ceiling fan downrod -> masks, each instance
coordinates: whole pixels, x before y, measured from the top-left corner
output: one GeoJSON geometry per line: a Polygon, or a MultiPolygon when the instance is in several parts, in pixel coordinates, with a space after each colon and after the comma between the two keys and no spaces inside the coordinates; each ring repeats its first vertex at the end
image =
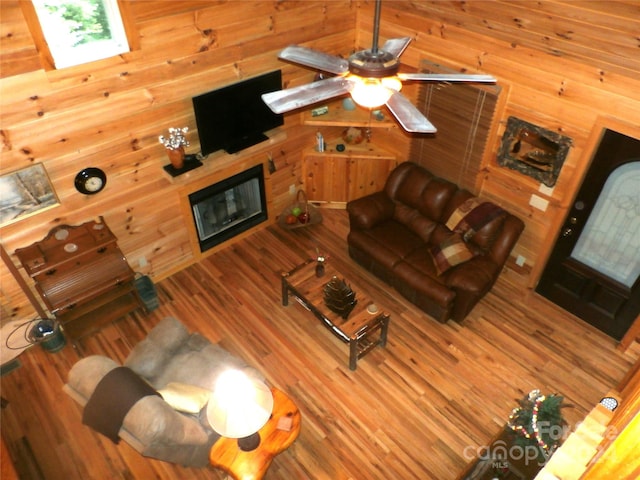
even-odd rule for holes
{"type": "Polygon", "coordinates": [[[376,0],[375,6],[373,31],[372,38],[372,46],[371,51],[375,56],[378,52],[379,25],[380,20],[381,4],[381,0],[376,0]]]}
{"type": "Polygon", "coordinates": [[[399,60],[395,55],[378,49],[378,41],[380,17],[381,5],[381,0],[376,0],[374,18],[372,45],[371,50],[363,50],[356,52],[349,57],[349,72],[355,75],[368,78],[381,78],[394,76],[398,72],[400,64],[399,60]]]}

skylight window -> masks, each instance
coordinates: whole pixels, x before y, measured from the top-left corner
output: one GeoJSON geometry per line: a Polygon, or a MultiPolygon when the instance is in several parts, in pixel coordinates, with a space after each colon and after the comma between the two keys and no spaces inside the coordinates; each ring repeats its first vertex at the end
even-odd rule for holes
{"type": "Polygon", "coordinates": [[[57,69],[78,65],[114,56],[130,51],[119,8],[116,0],[32,0],[34,5],[42,30],[57,69]]]}

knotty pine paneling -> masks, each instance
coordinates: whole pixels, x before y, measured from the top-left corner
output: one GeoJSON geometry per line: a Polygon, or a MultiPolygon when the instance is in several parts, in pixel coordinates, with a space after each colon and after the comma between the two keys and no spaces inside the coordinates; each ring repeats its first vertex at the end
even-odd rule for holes
{"type": "MultiPolygon", "coordinates": [[[[551,249],[553,241],[579,186],[578,181],[589,164],[595,145],[590,139],[609,124],[623,129],[640,138],[640,58],[638,54],[637,33],[640,29],[640,5],[633,1],[604,2],[512,1],[432,2],[393,1],[382,4],[380,40],[408,35],[414,39],[402,56],[402,63],[417,69],[422,58],[462,72],[494,74],[507,97],[503,110],[497,113],[499,124],[483,158],[481,195],[500,200],[501,204],[523,218],[526,228],[521,240],[514,250],[514,255],[523,255],[531,272],[527,285],[535,286],[551,249]],[[570,137],[573,143],[555,187],[549,195],[539,192],[540,184],[526,175],[498,166],[496,156],[508,117],[513,116],[570,137]],[[545,212],[534,209],[528,203],[533,193],[550,201],[550,206],[545,212]]],[[[365,49],[370,45],[373,19],[373,2],[360,2],[356,44],[365,49]]]]}
{"type": "Polygon", "coordinates": [[[0,77],[4,78],[29,72],[36,70],[40,68],[40,63],[37,50],[33,42],[27,25],[25,21],[18,1],[4,1],[2,7],[2,19],[0,22],[0,77]]]}
{"type": "Polygon", "coordinates": [[[432,19],[442,24],[444,30],[453,25],[516,45],[528,46],[554,56],[572,59],[584,64],[592,65],[628,75],[640,69],[640,60],[637,55],[636,33],[640,27],[640,6],[634,1],[620,1],[566,2],[553,0],[537,1],[482,0],[470,2],[413,2],[412,7],[432,19]]]}
{"type": "MultiPolygon", "coordinates": [[[[348,55],[353,47],[356,8],[351,1],[234,2],[230,1],[170,2],[160,1],[128,2],[129,22],[137,33],[136,49],[120,56],[62,70],[44,70],[18,0],[0,2],[0,128],[1,132],[0,175],[40,162],[45,165],[61,205],[1,229],[2,243],[9,252],[41,239],[56,224],[78,224],[103,215],[133,268],[159,279],[195,261],[188,233],[189,219],[180,214],[180,183],[173,182],[161,167],[169,162],[157,138],[171,127],[189,126],[190,153],[200,150],[190,98],[219,87],[275,69],[282,69],[284,84],[301,84],[312,80],[315,72],[279,61],[276,54],[288,44],[303,43],[331,53],[348,55]],[[88,166],[101,167],[108,175],[106,190],[92,197],[77,193],[72,182],[78,171],[88,166]],[[143,269],[137,261],[144,256],[148,263],[143,269]]],[[[299,122],[298,113],[286,115],[283,129],[287,142],[259,153],[261,162],[271,153],[277,168],[271,183],[271,220],[290,201],[289,184],[300,185],[300,152],[314,140],[296,132],[299,122]]],[[[3,264],[0,273],[3,309],[18,317],[29,317],[33,311],[3,264]]]]}
{"type": "MultiPolygon", "coordinates": [[[[342,1],[232,2],[228,1],[128,2],[139,48],[122,56],[58,71],[42,69],[18,1],[0,1],[0,128],[1,132],[0,173],[5,173],[36,162],[44,163],[62,203],[59,207],[1,229],[2,240],[9,252],[41,238],[50,228],[61,223],[80,223],[102,214],[115,229],[123,249],[134,265],[143,254],[150,263],[143,271],[160,278],[177,265],[188,264],[191,257],[183,221],[175,216],[179,200],[174,186],[160,169],[168,160],[156,137],[170,126],[190,126],[191,152],[198,149],[190,98],[211,89],[276,68],[282,68],[286,87],[304,84],[313,78],[313,70],[276,60],[278,50],[294,42],[346,57],[355,48],[370,48],[373,16],[373,1],[342,1]],[[78,170],[89,165],[104,168],[110,176],[105,191],[94,197],[82,197],[73,190],[72,180],[78,170]]],[[[637,42],[640,14],[637,2],[575,1],[416,2],[397,0],[383,3],[380,40],[406,35],[415,39],[401,58],[406,69],[416,70],[423,58],[460,71],[479,71],[496,75],[507,97],[482,164],[483,194],[506,201],[506,207],[523,215],[528,227],[514,253],[524,255],[533,273],[528,284],[533,285],[548,253],[549,245],[577,188],[577,181],[591,158],[593,129],[605,126],[607,118],[640,126],[637,42]],[[540,186],[530,178],[497,166],[495,155],[509,114],[572,137],[574,144],[550,200],[552,209],[532,212],[527,200],[540,186]],[[502,197],[504,191],[519,193],[502,197]]],[[[277,170],[271,177],[273,212],[277,214],[290,201],[289,186],[301,184],[301,152],[313,142],[313,130],[299,128],[298,113],[286,115],[287,140],[272,153],[277,170]]],[[[408,157],[408,146],[412,137],[396,127],[386,132],[374,132],[374,141],[403,160],[408,157]]],[[[4,306],[21,314],[26,302],[4,268],[0,273],[4,306]]],[[[402,92],[415,100],[416,87],[406,84],[402,92]]]]}

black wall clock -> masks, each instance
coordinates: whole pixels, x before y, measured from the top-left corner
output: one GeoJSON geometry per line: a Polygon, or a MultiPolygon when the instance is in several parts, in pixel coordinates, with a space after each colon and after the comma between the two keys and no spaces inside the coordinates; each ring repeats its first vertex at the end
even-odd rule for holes
{"type": "Polygon", "coordinates": [[[98,193],[105,187],[107,179],[105,173],[101,169],[93,167],[89,167],[80,171],[75,178],[75,188],[81,193],[88,195],[98,193]]]}

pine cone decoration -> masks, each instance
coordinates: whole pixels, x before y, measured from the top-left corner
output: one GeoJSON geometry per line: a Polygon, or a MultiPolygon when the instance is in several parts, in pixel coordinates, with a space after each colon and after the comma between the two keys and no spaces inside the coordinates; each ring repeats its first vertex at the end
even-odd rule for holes
{"type": "Polygon", "coordinates": [[[331,280],[326,284],[323,291],[325,303],[328,308],[346,320],[348,316],[356,305],[357,301],[355,293],[344,280],[340,280],[334,275],[331,280]]]}

